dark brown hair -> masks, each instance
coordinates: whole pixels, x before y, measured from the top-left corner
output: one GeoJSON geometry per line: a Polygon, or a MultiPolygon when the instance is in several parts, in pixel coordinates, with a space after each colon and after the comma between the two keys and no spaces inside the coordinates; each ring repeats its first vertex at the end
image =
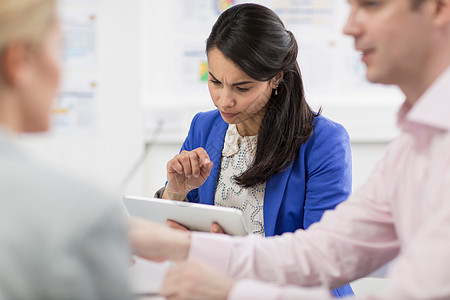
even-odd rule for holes
{"type": "Polygon", "coordinates": [[[259,129],[255,159],[248,169],[234,180],[243,187],[250,187],[267,181],[271,176],[282,171],[291,164],[297,155],[301,144],[305,143],[312,135],[314,114],[305,100],[302,78],[297,61],[298,46],[294,35],[284,27],[283,23],[273,11],[263,6],[255,4],[240,4],[232,7],[222,13],[214,25],[206,43],[206,52],[216,48],[225,56],[231,60],[244,72],[252,78],[259,81],[268,81],[275,77],[278,73],[283,72],[283,78],[279,83],[277,95],[273,92],[266,106],[266,112],[259,129]]]}

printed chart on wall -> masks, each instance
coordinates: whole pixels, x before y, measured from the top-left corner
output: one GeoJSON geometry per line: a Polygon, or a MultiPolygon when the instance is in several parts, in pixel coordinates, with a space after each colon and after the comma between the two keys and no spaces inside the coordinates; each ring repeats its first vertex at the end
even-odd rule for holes
{"type": "Polygon", "coordinates": [[[82,77],[76,79],[72,75],[69,80],[65,80],[54,107],[52,111],[52,124],[54,132],[60,134],[95,134],[98,126],[98,104],[97,81],[92,79],[92,80],[82,77]]]}
{"type": "Polygon", "coordinates": [[[308,93],[326,93],[355,91],[374,87],[367,82],[364,75],[365,67],[361,62],[359,54],[353,50],[352,39],[343,36],[342,32],[343,20],[346,15],[344,4],[334,0],[272,0],[250,1],[228,0],[178,0],[177,4],[178,52],[178,89],[182,91],[205,90],[207,79],[207,61],[205,51],[205,41],[212,26],[222,12],[233,5],[251,2],[260,4],[271,8],[279,15],[288,30],[294,33],[299,45],[299,54],[298,59],[306,89],[308,93]]]}
{"type": "Polygon", "coordinates": [[[288,30],[292,32],[296,38],[299,48],[299,52],[298,59],[307,92],[327,92],[336,90],[340,85],[340,77],[337,73],[339,61],[339,39],[338,22],[339,16],[337,8],[337,1],[333,0],[299,1],[275,0],[271,2],[270,6],[280,17],[288,30]]]}
{"type": "Polygon", "coordinates": [[[179,78],[178,83],[178,89],[182,91],[189,91],[204,90],[208,79],[208,73],[207,60],[205,52],[205,41],[213,24],[221,13],[233,5],[245,1],[227,0],[214,0],[210,1],[200,0],[196,0],[182,1],[178,0],[177,4],[178,12],[177,24],[178,40],[178,53],[177,64],[179,67],[178,74],[179,78]]]}
{"type": "Polygon", "coordinates": [[[52,111],[52,124],[53,132],[59,134],[80,134],[87,135],[96,134],[98,125],[99,111],[98,84],[98,47],[97,43],[98,23],[98,1],[85,1],[63,0],[60,7],[62,35],[62,49],[61,60],[63,72],[63,76],[60,91],[52,111]]]}

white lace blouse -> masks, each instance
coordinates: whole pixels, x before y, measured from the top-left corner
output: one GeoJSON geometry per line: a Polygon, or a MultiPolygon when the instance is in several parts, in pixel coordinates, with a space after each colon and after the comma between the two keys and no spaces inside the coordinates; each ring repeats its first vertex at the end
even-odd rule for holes
{"type": "Polygon", "coordinates": [[[249,232],[264,236],[263,204],[266,184],[264,183],[248,188],[243,188],[236,183],[233,178],[240,175],[246,170],[253,161],[256,153],[257,141],[257,136],[247,136],[243,137],[239,134],[235,124],[230,124],[226,133],[222,154],[220,170],[215,193],[215,205],[240,209],[242,212],[249,232]]]}

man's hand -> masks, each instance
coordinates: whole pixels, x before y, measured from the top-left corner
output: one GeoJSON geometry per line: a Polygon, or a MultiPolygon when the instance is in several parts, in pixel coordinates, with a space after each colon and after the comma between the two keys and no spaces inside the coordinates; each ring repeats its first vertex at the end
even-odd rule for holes
{"type": "Polygon", "coordinates": [[[168,299],[195,299],[199,300],[204,299],[226,299],[234,283],[232,280],[211,267],[200,261],[194,260],[180,262],[170,268],[167,272],[160,291],[161,295],[168,299]]]}
{"type": "Polygon", "coordinates": [[[143,258],[158,262],[169,260],[179,260],[186,259],[190,248],[190,235],[189,231],[174,230],[162,224],[151,222],[143,219],[135,218],[131,218],[128,234],[130,242],[134,251],[134,254],[143,258]]]}

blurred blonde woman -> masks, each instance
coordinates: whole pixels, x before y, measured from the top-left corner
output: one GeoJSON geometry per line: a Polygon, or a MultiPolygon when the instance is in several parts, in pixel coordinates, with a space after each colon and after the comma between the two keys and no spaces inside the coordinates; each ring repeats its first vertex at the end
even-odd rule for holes
{"type": "Polygon", "coordinates": [[[129,293],[125,275],[128,261],[128,246],[125,233],[125,220],[119,208],[113,205],[111,199],[93,187],[52,170],[31,160],[17,144],[19,133],[43,132],[49,128],[49,112],[57,92],[60,77],[59,54],[60,35],[55,0],[0,0],[0,192],[1,196],[0,223],[0,299],[128,299],[129,293]]]}

